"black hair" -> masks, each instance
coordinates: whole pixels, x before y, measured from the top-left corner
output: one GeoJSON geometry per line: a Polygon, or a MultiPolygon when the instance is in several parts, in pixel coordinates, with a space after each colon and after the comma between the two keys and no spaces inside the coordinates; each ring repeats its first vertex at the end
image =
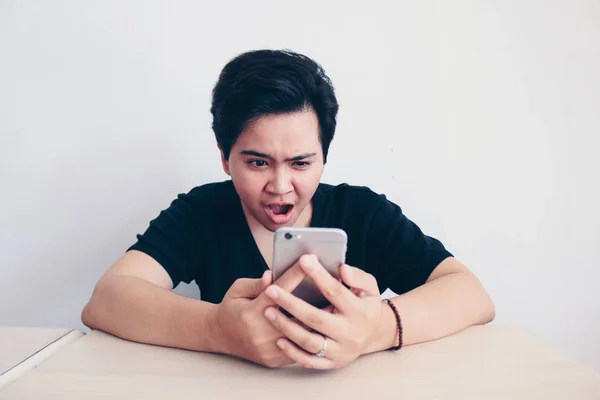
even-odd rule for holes
{"type": "Polygon", "coordinates": [[[225,65],[213,90],[211,112],[213,116],[212,126],[217,142],[222,148],[225,159],[229,159],[231,149],[244,129],[251,123],[264,116],[290,113],[310,109],[316,113],[319,123],[319,138],[322,145],[324,161],[326,161],[329,146],[335,132],[338,105],[332,84],[322,67],[309,57],[287,50],[257,50],[240,54],[225,65]]]}

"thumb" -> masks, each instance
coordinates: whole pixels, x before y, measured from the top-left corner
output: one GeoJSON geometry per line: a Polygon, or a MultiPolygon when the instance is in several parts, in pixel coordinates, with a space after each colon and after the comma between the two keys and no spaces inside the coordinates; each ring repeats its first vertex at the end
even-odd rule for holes
{"type": "Polygon", "coordinates": [[[272,280],[273,275],[271,270],[268,270],[263,273],[263,275],[261,279],[261,287],[260,291],[257,295],[257,296],[261,294],[267,288],[273,283],[273,278],[272,280]]]}
{"type": "Polygon", "coordinates": [[[259,296],[272,282],[272,274],[270,270],[269,271],[265,271],[262,277],[258,279],[242,278],[236,280],[232,285],[228,293],[234,298],[244,298],[253,299],[259,296]]]}
{"type": "Polygon", "coordinates": [[[351,290],[356,296],[361,298],[367,296],[379,296],[380,293],[377,282],[374,276],[358,268],[352,267],[346,264],[343,264],[340,269],[340,274],[343,282],[351,288],[351,290]]]}

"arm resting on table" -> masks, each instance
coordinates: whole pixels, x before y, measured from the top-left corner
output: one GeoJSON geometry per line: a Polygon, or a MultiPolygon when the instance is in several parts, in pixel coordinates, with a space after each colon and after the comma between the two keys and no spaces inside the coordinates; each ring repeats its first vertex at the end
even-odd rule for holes
{"type": "Polygon", "coordinates": [[[101,330],[122,338],[138,342],[201,351],[213,352],[216,345],[211,336],[211,319],[216,305],[206,302],[181,296],[172,292],[172,282],[166,270],[150,256],[138,251],[129,251],[107,271],[97,284],[91,298],[82,312],[82,321],[88,328],[101,330]]]}
{"type": "MultiPolygon", "coordinates": [[[[403,344],[407,345],[434,340],[450,335],[473,325],[482,325],[492,321],[495,316],[495,308],[491,299],[475,275],[468,270],[464,265],[454,258],[450,257],[440,263],[434,270],[425,284],[397,297],[391,299],[396,306],[401,317],[403,328],[403,344]]],[[[381,320],[379,340],[368,349],[367,353],[388,349],[398,344],[397,325],[394,313],[387,304],[382,303],[384,316],[381,320]]]]}

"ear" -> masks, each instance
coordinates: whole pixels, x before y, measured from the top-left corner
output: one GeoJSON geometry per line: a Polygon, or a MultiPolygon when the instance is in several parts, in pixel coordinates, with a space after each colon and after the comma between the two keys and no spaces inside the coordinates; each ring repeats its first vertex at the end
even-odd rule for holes
{"type": "Polygon", "coordinates": [[[229,165],[229,161],[225,158],[223,150],[221,146],[219,144],[218,146],[221,156],[221,160],[223,169],[226,174],[230,176],[229,165]]]}

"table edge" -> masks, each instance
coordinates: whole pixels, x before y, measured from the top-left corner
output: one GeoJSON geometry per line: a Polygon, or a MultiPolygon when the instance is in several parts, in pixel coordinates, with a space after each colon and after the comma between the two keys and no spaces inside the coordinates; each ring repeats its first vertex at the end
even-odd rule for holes
{"type": "Polygon", "coordinates": [[[18,363],[0,375],[0,390],[24,375],[28,372],[41,364],[53,354],[61,348],[85,336],[85,333],[72,329],[67,332],[46,345],[18,363]]]}

